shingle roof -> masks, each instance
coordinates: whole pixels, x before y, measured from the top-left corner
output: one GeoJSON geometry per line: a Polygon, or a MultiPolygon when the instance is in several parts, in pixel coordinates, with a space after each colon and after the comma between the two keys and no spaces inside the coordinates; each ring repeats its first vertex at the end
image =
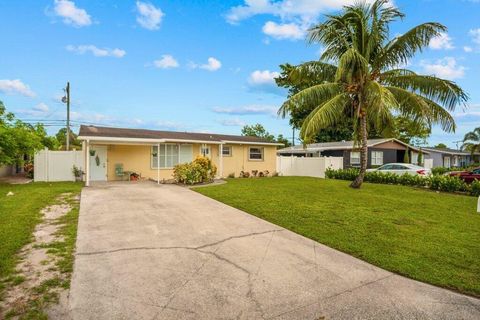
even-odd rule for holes
{"type": "MultiPolygon", "coordinates": [[[[309,144],[305,147],[302,145],[294,146],[281,149],[276,152],[279,154],[286,153],[284,154],[297,153],[314,152],[326,150],[338,150],[353,149],[354,145],[354,141],[340,141],[336,142],[318,143],[309,144]]],[[[367,139],[367,147],[372,147],[379,144],[391,141],[394,141],[409,147],[409,148],[415,150],[419,150],[416,148],[408,145],[396,139],[390,138],[383,138],[379,139],[367,139]]]]}
{"type": "Polygon", "coordinates": [[[216,142],[228,141],[235,142],[271,144],[277,144],[262,138],[257,137],[229,135],[220,134],[200,133],[187,132],[165,131],[141,129],[121,128],[80,125],[79,138],[83,139],[87,137],[123,138],[145,139],[162,140],[182,140],[193,141],[216,142]]]}
{"type": "Polygon", "coordinates": [[[467,151],[458,150],[449,148],[441,148],[429,147],[425,147],[427,148],[422,148],[428,151],[433,152],[441,153],[455,155],[471,155],[471,153],[467,151]]]}

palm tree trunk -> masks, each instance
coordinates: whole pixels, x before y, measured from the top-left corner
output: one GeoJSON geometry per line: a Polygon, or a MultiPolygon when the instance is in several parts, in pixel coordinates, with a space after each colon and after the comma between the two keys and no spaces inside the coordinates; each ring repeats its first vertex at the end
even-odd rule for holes
{"type": "Polygon", "coordinates": [[[363,113],[360,118],[360,133],[361,137],[360,156],[361,163],[359,175],[356,178],[351,184],[350,187],[355,188],[360,188],[363,182],[366,173],[367,165],[368,146],[367,143],[367,122],[366,115],[363,113]]]}

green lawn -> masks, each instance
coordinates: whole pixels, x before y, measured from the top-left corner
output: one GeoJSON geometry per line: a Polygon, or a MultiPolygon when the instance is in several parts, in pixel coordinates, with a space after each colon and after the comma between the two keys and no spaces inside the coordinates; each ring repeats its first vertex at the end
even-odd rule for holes
{"type": "Polygon", "coordinates": [[[364,184],[360,190],[350,189],[348,181],[330,180],[302,177],[277,177],[258,179],[229,179],[227,184],[195,189],[196,191],[315,240],[331,247],[345,252],[383,268],[415,279],[480,297],[480,214],[476,213],[477,198],[472,197],[434,192],[401,186],[369,184],[364,184]]]}
{"type": "MultiPolygon", "coordinates": [[[[16,252],[32,240],[32,233],[36,225],[40,220],[40,210],[48,205],[55,203],[55,199],[62,193],[68,192],[75,193],[79,193],[83,184],[66,182],[64,183],[32,183],[24,185],[20,185],[0,184],[0,280],[11,274],[16,264],[16,252]],[[14,196],[6,196],[9,191],[13,192],[14,196]]],[[[0,284],[0,293],[1,291],[1,282],[0,284]]]]}

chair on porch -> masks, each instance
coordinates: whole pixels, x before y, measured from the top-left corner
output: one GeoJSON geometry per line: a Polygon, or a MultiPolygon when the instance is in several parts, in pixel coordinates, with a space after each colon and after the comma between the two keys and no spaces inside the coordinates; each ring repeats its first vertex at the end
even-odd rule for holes
{"type": "Polygon", "coordinates": [[[130,175],[129,173],[124,171],[123,168],[123,164],[119,163],[118,163],[116,164],[115,165],[115,176],[120,178],[120,180],[124,180],[124,179],[128,180],[130,179],[130,175]]]}

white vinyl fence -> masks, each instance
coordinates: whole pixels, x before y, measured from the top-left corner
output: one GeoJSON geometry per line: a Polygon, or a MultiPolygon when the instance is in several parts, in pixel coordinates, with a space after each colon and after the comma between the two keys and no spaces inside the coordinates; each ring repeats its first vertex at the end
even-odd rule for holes
{"type": "Polygon", "coordinates": [[[277,170],[279,175],[286,176],[305,176],[325,178],[325,171],[327,168],[338,169],[343,169],[343,157],[295,157],[277,156],[277,170]]]}
{"type": "Polygon", "coordinates": [[[34,181],[76,181],[72,171],[74,165],[84,171],[84,157],[82,151],[52,151],[45,149],[35,154],[34,161],[34,181]]]}

